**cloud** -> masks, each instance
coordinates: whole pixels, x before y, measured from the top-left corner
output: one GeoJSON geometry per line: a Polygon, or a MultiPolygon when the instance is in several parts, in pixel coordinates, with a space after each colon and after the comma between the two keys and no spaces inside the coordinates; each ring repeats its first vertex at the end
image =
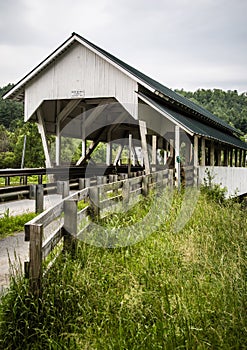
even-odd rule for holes
{"type": "Polygon", "coordinates": [[[25,74],[49,54],[75,31],[123,60],[164,83],[169,86],[182,82],[198,87],[211,82],[213,88],[217,82],[223,82],[235,84],[239,83],[242,88],[247,80],[246,74],[247,48],[247,28],[246,24],[247,2],[243,0],[237,0],[233,2],[226,0],[155,0],[151,2],[147,0],[76,0],[72,2],[67,0],[9,0],[0,2],[0,31],[5,34],[0,37],[0,52],[1,56],[0,77],[0,86],[4,82],[12,81],[14,76],[20,78],[24,70],[25,74]]]}

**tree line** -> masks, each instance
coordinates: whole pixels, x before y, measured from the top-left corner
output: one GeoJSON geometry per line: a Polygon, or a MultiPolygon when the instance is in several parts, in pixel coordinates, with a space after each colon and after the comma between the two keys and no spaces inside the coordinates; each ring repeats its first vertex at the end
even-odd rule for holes
{"type": "MultiPolygon", "coordinates": [[[[41,138],[35,123],[28,122],[24,124],[24,112],[23,103],[10,100],[3,100],[2,96],[14,85],[9,84],[0,89],[0,168],[20,168],[21,164],[22,154],[25,134],[26,138],[25,167],[45,167],[45,161],[41,138]]],[[[218,89],[209,90],[201,89],[194,92],[187,91],[183,90],[176,90],[176,92],[182,95],[205,108],[234,127],[239,130],[244,134],[243,138],[247,137],[247,93],[243,93],[239,94],[236,90],[232,91],[225,91],[218,89]]],[[[67,146],[63,148],[67,151],[61,155],[66,160],[76,159],[80,151],[80,145],[72,140],[66,139],[61,140],[67,146]]],[[[54,145],[54,137],[50,136],[48,139],[50,146],[54,145]]]]}

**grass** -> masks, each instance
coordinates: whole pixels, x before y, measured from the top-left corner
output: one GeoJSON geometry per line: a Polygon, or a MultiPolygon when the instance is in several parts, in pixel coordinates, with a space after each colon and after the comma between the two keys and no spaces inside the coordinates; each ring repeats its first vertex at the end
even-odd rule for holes
{"type": "Polygon", "coordinates": [[[26,223],[36,216],[38,214],[32,213],[27,213],[20,215],[15,216],[11,216],[9,215],[9,211],[8,209],[0,219],[0,239],[4,238],[5,237],[16,232],[19,232],[24,230],[24,224],[26,223]]]}
{"type": "MultiPolygon", "coordinates": [[[[47,274],[43,284],[42,297],[37,301],[29,294],[27,281],[20,277],[13,278],[9,292],[3,296],[0,308],[0,349],[134,349],[172,349],[247,349],[247,320],[246,259],[247,249],[246,236],[247,218],[246,213],[238,203],[228,202],[221,204],[208,198],[207,193],[201,193],[192,218],[180,232],[174,232],[175,215],[169,215],[169,220],[163,220],[153,233],[144,240],[134,245],[112,249],[97,248],[80,241],[76,257],[60,256],[53,269],[47,274]]],[[[124,214],[115,215],[100,223],[106,227],[116,225],[124,227],[127,219],[130,223],[140,221],[150,204],[147,200],[144,208],[140,205],[124,214]]],[[[181,195],[174,195],[170,213],[179,212],[182,200],[181,195]]],[[[166,214],[161,211],[160,215],[166,218],[166,214]]]]}
{"type": "MultiPolygon", "coordinates": [[[[10,178],[10,185],[13,186],[17,186],[21,184],[23,180],[23,177],[21,176],[13,176],[11,177],[10,178]]],[[[38,182],[38,175],[31,175],[27,176],[27,184],[37,184],[38,182]]],[[[5,179],[4,177],[0,177],[0,187],[4,187],[5,185],[5,179]]],[[[47,175],[43,175],[42,178],[42,183],[47,183],[47,175]]]]}

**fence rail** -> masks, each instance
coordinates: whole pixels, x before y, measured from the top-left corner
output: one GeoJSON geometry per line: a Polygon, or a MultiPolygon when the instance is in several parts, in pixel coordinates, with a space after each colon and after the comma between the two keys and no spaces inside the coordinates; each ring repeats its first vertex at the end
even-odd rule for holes
{"type": "MultiPolygon", "coordinates": [[[[128,204],[131,199],[136,198],[140,195],[147,196],[151,188],[161,188],[169,186],[173,187],[174,181],[174,169],[167,169],[146,175],[138,173],[136,177],[126,178],[126,175],[119,176],[115,175],[110,177],[97,177],[95,182],[99,185],[89,186],[87,181],[81,181],[80,186],[87,186],[81,189],[77,192],[65,198],[59,203],[42,213],[32,220],[25,224],[25,240],[30,242],[29,261],[25,263],[25,268],[26,274],[30,281],[30,287],[33,294],[40,295],[42,277],[44,273],[42,269],[43,263],[58,244],[63,241],[61,250],[66,251],[72,251],[76,248],[77,237],[90,228],[90,224],[97,218],[105,216],[111,210],[117,206],[128,204]]],[[[185,182],[188,176],[188,185],[192,184],[194,169],[191,167],[185,170],[185,182]]]]}

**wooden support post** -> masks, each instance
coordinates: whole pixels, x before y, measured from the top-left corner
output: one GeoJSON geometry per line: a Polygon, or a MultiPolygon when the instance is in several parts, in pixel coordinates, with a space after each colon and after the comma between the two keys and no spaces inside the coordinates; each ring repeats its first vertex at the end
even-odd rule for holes
{"type": "Polygon", "coordinates": [[[72,256],[74,256],[76,252],[77,240],[77,200],[73,199],[69,199],[64,201],[64,251],[71,252],[72,256]]]}
{"type": "Polygon", "coordinates": [[[113,163],[113,165],[117,165],[118,162],[121,156],[123,148],[123,145],[119,145],[115,159],[113,163]]]}
{"type": "Polygon", "coordinates": [[[173,188],[174,182],[173,173],[174,169],[168,169],[168,186],[171,188],[173,188]]]}
{"type": "Polygon", "coordinates": [[[240,152],[239,157],[239,167],[242,167],[243,155],[242,149],[240,149],[239,154],[240,152]]]}
{"type": "Polygon", "coordinates": [[[99,188],[96,186],[92,187],[91,186],[89,190],[89,194],[90,212],[91,218],[94,220],[99,218],[100,214],[99,201],[99,188]]]}
{"type": "Polygon", "coordinates": [[[238,167],[238,150],[239,149],[235,148],[235,167],[238,167]]]}
{"type": "Polygon", "coordinates": [[[181,179],[180,172],[180,137],[180,129],[178,125],[175,125],[175,162],[176,180],[176,187],[179,188],[180,188],[180,183],[181,179]]]}
{"type": "Polygon", "coordinates": [[[247,153],[245,149],[244,152],[244,158],[243,167],[246,167],[246,155],[247,153]]]}
{"type": "Polygon", "coordinates": [[[27,185],[27,176],[23,176],[23,185],[27,185]]]}
{"type": "Polygon", "coordinates": [[[85,188],[85,178],[79,178],[79,190],[81,190],[85,188]]]}
{"type": "Polygon", "coordinates": [[[205,139],[203,136],[201,139],[201,166],[205,166],[206,162],[205,149],[205,139]]]}
{"type": "Polygon", "coordinates": [[[194,182],[195,186],[197,186],[198,176],[197,172],[198,162],[198,136],[196,135],[194,135],[194,182]]]}
{"type": "Polygon", "coordinates": [[[130,178],[131,172],[132,156],[132,134],[129,134],[129,138],[128,153],[128,175],[130,178]]]}
{"type": "Polygon", "coordinates": [[[152,172],[155,172],[156,171],[157,157],[157,137],[156,135],[152,135],[152,172]]]}
{"type": "Polygon", "coordinates": [[[85,188],[87,188],[91,186],[91,179],[89,178],[85,178],[85,188]]]}
{"type": "Polygon", "coordinates": [[[214,145],[214,141],[211,141],[210,148],[210,166],[214,166],[215,164],[214,150],[215,151],[214,145]]]}
{"type": "Polygon", "coordinates": [[[147,134],[146,122],[144,121],[139,120],[139,124],[141,140],[141,143],[143,155],[145,170],[145,172],[147,175],[150,174],[150,166],[148,156],[148,152],[146,136],[147,134]]]}
{"type": "Polygon", "coordinates": [[[60,113],[61,106],[61,102],[59,99],[57,102],[57,110],[56,127],[56,149],[55,160],[56,166],[60,166],[61,156],[61,132],[60,127],[61,123],[60,120],[61,118],[59,117],[60,113]]]}
{"type": "Polygon", "coordinates": [[[142,192],[143,196],[148,196],[149,192],[149,176],[147,175],[143,175],[142,178],[142,192]]]}
{"type": "Polygon", "coordinates": [[[196,135],[194,135],[194,166],[196,166],[197,168],[198,164],[198,136],[196,135]]]}
{"type": "Polygon", "coordinates": [[[51,161],[48,149],[48,145],[46,136],[46,132],[44,120],[40,109],[37,110],[38,124],[38,129],[41,136],[41,138],[43,146],[45,156],[45,160],[46,168],[51,168],[51,161]]]}
{"type": "Polygon", "coordinates": [[[69,196],[70,187],[69,184],[69,180],[65,181],[63,181],[63,185],[62,198],[65,198],[69,196]]]}
{"type": "Polygon", "coordinates": [[[217,166],[221,166],[222,162],[221,161],[221,150],[220,147],[217,151],[217,166]]]}
{"type": "Polygon", "coordinates": [[[5,186],[10,186],[10,177],[8,176],[6,177],[5,178],[5,186]]]}
{"type": "Polygon", "coordinates": [[[107,135],[106,153],[106,163],[108,166],[111,165],[112,161],[112,152],[111,135],[111,130],[108,130],[107,135]]]}
{"type": "Polygon", "coordinates": [[[38,175],[38,184],[42,184],[43,180],[43,176],[42,175],[38,175]]]}
{"type": "Polygon", "coordinates": [[[233,150],[231,147],[230,152],[230,167],[233,167],[233,150]]]}
{"type": "Polygon", "coordinates": [[[99,185],[103,184],[103,180],[104,176],[98,176],[97,175],[96,180],[97,185],[99,185]]]}
{"type": "Polygon", "coordinates": [[[125,180],[123,183],[122,191],[123,205],[125,209],[128,205],[129,201],[130,189],[130,185],[129,180],[125,180]]]}
{"type": "Polygon", "coordinates": [[[68,197],[69,195],[70,186],[69,188],[69,182],[68,180],[66,181],[57,181],[57,193],[62,195],[62,198],[68,197]]]}
{"type": "Polygon", "coordinates": [[[228,149],[225,149],[224,152],[224,164],[223,162],[224,166],[228,166],[228,162],[229,154],[228,149]]]}
{"type": "Polygon", "coordinates": [[[30,258],[29,267],[30,291],[34,296],[39,297],[41,293],[42,266],[42,245],[43,229],[43,225],[41,224],[30,224],[29,227],[30,236],[29,255],[30,258]]]}
{"type": "Polygon", "coordinates": [[[36,213],[40,213],[43,212],[44,208],[44,192],[43,185],[36,185],[35,200],[35,211],[36,213]]]}

